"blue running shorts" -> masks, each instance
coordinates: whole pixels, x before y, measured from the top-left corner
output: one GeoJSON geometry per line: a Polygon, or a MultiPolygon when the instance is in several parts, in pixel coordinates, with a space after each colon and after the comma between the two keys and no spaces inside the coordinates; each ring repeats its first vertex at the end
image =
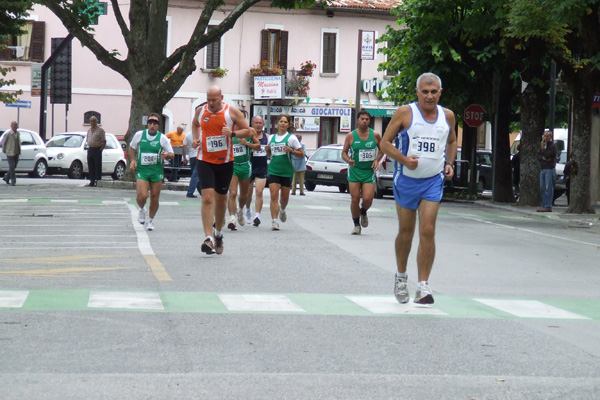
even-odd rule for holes
{"type": "Polygon", "coordinates": [[[402,207],[406,209],[417,209],[421,200],[425,200],[433,202],[440,202],[443,195],[444,177],[443,173],[427,178],[414,178],[408,177],[396,172],[394,179],[394,196],[397,203],[402,207]]]}

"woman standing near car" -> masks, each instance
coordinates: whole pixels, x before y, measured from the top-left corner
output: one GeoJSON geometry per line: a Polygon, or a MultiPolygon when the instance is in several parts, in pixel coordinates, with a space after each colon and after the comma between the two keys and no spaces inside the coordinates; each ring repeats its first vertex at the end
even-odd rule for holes
{"type": "Polygon", "coordinates": [[[286,222],[287,218],[285,209],[289,200],[292,179],[294,175],[294,169],[291,156],[303,157],[304,155],[301,145],[296,136],[289,132],[294,132],[291,116],[283,114],[278,118],[278,131],[276,135],[272,135],[266,148],[267,154],[270,156],[271,160],[268,166],[267,181],[270,192],[270,206],[272,221],[272,230],[279,230],[278,217],[281,222],[286,222]]]}

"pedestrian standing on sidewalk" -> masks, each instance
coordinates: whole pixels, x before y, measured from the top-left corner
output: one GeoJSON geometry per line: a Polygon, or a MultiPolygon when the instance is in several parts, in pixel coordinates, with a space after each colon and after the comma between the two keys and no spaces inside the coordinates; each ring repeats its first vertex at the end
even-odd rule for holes
{"type": "Polygon", "coordinates": [[[442,90],[442,80],[435,74],[428,72],[419,76],[416,83],[417,102],[399,107],[395,112],[385,132],[380,148],[390,158],[396,161],[396,167],[394,175],[394,194],[399,224],[399,232],[395,241],[395,246],[397,269],[394,292],[397,302],[405,303],[410,300],[407,282],[407,264],[415,229],[417,214],[419,218],[419,245],[417,254],[418,284],[414,302],[421,304],[431,304],[435,302],[428,282],[435,256],[435,226],[440,203],[443,193],[444,179],[451,179],[454,174],[453,165],[457,150],[454,112],[438,105],[442,90]]]}
{"type": "Polygon", "coordinates": [[[86,138],[88,146],[87,155],[87,159],[90,183],[86,186],[95,187],[102,176],[102,152],[106,144],[105,131],[98,126],[98,119],[93,115],[90,119],[90,128],[87,132],[87,136],[86,138]]]}
{"type": "Polygon", "coordinates": [[[372,204],[375,193],[375,170],[380,169],[379,162],[384,154],[379,151],[381,139],[381,134],[369,128],[371,117],[367,111],[363,110],[357,114],[357,128],[349,134],[346,137],[342,151],[342,158],[349,164],[348,174],[349,190],[351,197],[350,209],[354,225],[352,235],[361,235],[361,228],[367,228],[369,223],[367,213],[372,204]]]}
{"type": "Polygon", "coordinates": [[[292,183],[292,187],[291,194],[295,196],[296,192],[297,184],[299,185],[300,195],[303,196],[305,195],[304,188],[305,190],[304,183],[306,167],[306,147],[304,143],[302,143],[302,135],[296,135],[302,147],[303,154],[300,158],[292,154],[292,161],[294,169],[294,173],[292,183]]]}
{"type": "Polygon", "coordinates": [[[150,231],[154,230],[153,220],[159,207],[159,199],[164,177],[163,166],[163,159],[173,160],[174,154],[169,139],[161,132],[158,129],[160,125],[160,114],[152,113],[148,115],[147,125],[147,129],[136,132],[130,143],[129,152],[129,156],[131,161],[130,168],[136,172],[136,200],[139,207],[138,216],[138,222],[143,225],[145,224],[146,230],[150,231]],[[146,222],[146,205],[149,190],[150,192],[149,218],[146,222]]]}
{"type": "Polygon", "coordinates": [[[303,157],[304,155],[301,145],[296,136],[292,134],[293,128],[291,116],[283,114],[278,118],[278,130],[277,134],[272,135],[266,148],[267,152],[270,156],[271,160],[268,166],[267,184],[270,191],[270,209],[272,220],[272,230],[279,231],[278,217],[281,222],[286,222],[287,218],[286,209],[289,199],[290,191],[294,170],[291,159],[292,154],[299,157],[303,157]]]}
{"type": "Polygon", "coordinates": [[[11,129],[5,133],[2,142],[2,152],[6,154],[9,168],[3,179],[6,183],[12,186],[16,186],[16,170],[21,152],[21,147],[20,134],[18,131],[18,123],[15,121],[11,121],[11,129]]]}
{"type": "Polygon", "coordinates": [[[543,135],[542,141],[538,153],[538,160],[540,163],[540,192],[542,200],[542,208],[537,210],[537,212],[552,212],[552,207],[554,199],[554,183],[556,172],[557,147],[553,140],[552,133],[548,130],[546,130],[543,135]]]}
{"type": "MultiPolygon", "coordinates": [[[[183,152],[183,142],[185,138],[184,127],[181,125],[179,125],[176,130],[165,135],[170,141],[171,145],[175,152],[175,149],[181,149],[181,152],[183,152]]],[[[179,170],[181,166],[183,157],[182,154],[175,154],[171,164],[171,173],[168,179],[169,182],[179,182],[179,170]]]]}

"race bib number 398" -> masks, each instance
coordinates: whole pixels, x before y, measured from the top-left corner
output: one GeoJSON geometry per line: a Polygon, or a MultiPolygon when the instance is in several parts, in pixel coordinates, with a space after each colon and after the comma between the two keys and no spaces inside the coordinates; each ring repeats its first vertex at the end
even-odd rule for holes
{"type": "Polygon", "coordinates": [[[214,152],[223,151],[227,149],[226,139],[224,135],[220,136],[207,137],[206,141],[207,151],[210,152],[214,152]]]}
{"type": "Polygon", "coordinates": [[[419,138],[419,139],[412,142],[411,147],[411,154],[409,155],[414,155],[425,158],[430,158],[435,159],[440,158],[440,154],[444,151],[443,147],[439,145],[439,140],[428,140],[423,138],[419,138]]]}

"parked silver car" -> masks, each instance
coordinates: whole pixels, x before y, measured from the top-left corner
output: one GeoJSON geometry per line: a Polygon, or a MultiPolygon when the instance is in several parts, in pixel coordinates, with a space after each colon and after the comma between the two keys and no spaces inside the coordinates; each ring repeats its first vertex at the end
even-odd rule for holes
{"type": "MultiPolygon", "coordinates": [[[[24,129],[18,129],[20,134],[21,148],[21,153],[16,170],[17,173],[27,173],[32,177],[42,178],[46,176],[48,163],[46,146],[40,137],[36,132],[24,129]]],[[[3,176],[8,170],[8,163],[6,155],[0,151],[0,176],[3,176]]],[[[3,129],[0,138],[0,143],[2,143],[4,136],[9,129],[3,129]]]]}
{"type": "Polygon", "coordinates": [[[307,169],[305,175],[305,186],[308,191],[313,191],[317,185],[337,186],[339,191],[343,193],[347,191],[348,187],[347,175],[348,171],[348,164],[342,159],[342,150],[343,146],[338,144],[323,145],[312,154],[307,162],[307,169]]]}
{"type": "Polygon", "coordinates": [[[380,161],[380,169],[376,173],[375,198],[383,198],[384,194],[393,192],[393,177],[395,169],[395,164],[394,160],[387,158],[387,155],[384,155],[380,161]]]}

